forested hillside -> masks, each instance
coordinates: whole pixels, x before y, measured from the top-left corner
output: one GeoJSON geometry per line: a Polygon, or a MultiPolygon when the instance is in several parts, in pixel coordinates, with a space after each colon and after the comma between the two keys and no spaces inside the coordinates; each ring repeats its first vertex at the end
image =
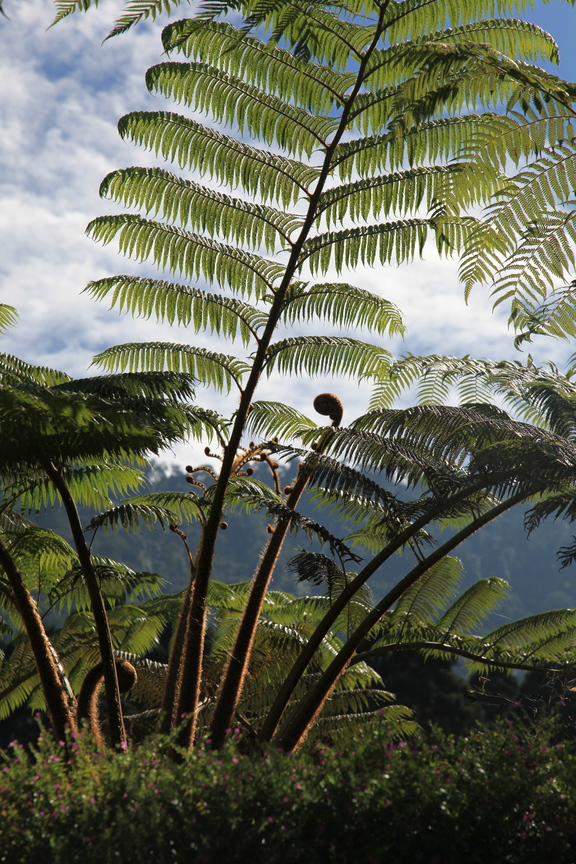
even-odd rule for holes
{"type": "MultiPolygon", "coordinates": [[[[561,570],[557,557],[557,549],[570,543],[572,536],[571,527],[561,520],[547,522],[528,536],[523,524],[525,511],[519,508],[502,516],[463,543],[458,552],[466,571],[466,587],[479,579],[495,576],[505,579],[511,585],[511,596],[488,624],[495,627],[502,616],[517,619],[549,609],[576,607],[576,579],[573,566],[561,570]]],[[[156,572],[166,581],[165,591],[172,593],[183,590],[189,581],[188,562],[180,540],[170,532],[157,529],[131,535],[122,530],[99,534],[95,551],[124,563],[136,570],[156,572]]],[[[266,526],[270,520],[263,514],[249,514],[237,510],[226,513],[227,530],[221,530],[216,548],[215,579],[227,583],[244,581],[251,578],[267,538],[266,526]]],[[[272,587],[295,594],[317,593],[318,589],[308,583],[298,583],[287,565],[299,547],[316,548],[303,533],[290,535],[272,587]]],[[[149,475],[150,491],[187,491],[184,466],[179,469],[159,470],[149,475]]],[[[405,560],[396,556],[372,578],[370,584],[374,595],[379,597],[402,576],[406,569],[405,560]]],[[[64,513],[59,508],[39,514],[40,523],[68,538],[69,530],[64,513]]],[[[315,510],[309,503],[302,506],[302,510],[324,524],[335,536],[345,536],[346,528],[324,510],[315,510]]],[[[199,526],[184,526],[191,549],[195,548],[199,535],[199,526]]],[[[266,481],[266,471],[256,468],[257,476],[266,481]]],[[[84,511],[83,520],[87,525],[91,514],[84,511]]],[[[284,477],[291,476],[289,467],[284,477]]]]}

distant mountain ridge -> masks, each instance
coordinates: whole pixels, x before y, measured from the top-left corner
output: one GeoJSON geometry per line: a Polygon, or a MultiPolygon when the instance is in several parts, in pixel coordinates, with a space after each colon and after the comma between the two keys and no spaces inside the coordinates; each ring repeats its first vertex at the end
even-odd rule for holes
{"type": "MultiPolygon", "coordinates": [[[[457,554],[466,568],[466,586],[479,579],[496,575],[511,583],[511,599],[500,609],[496,619],[519,618],[552,608],[576,607],[576,579],[571,568],[560,571],[556,556],[558,549],[571,541],[571,526],[559,520],[546,522],[528,538],[523,527],[525,509],[518,508],[481,530],[460,547],[457,554]]],[[[131,535],[122,530],[99,534],[94,545],[94,552],[121,561],[134,569],[159,573],[165,579],[165,592],[172,593],[182,590],[190,578],[188,564],[180,539],[170,532],[158,529],[131,535]]],[[[216,549],[215,578],[226,583],[244,581],[251,578],[268,536],[266,529],[268,520],[264,513],[247,514],[240,511],[226,513],[227,530],[221,530],[216,549]]],[[[285,565],[299,546],[309,548],[310,542],[304,535],[292,535],[288,538],[272,587],[298,594],[316,593],[314,586],[298,582],[285,565]]],[[[408,554],[396,557],[373,577],[370,584],[375,597],[379,597],[407,571],[408,554]]],[[[186,490],[185,470],[169,472],[155,471],[149,475],[149,491],[186,490]]],[[[68,538],[68,526],[63,512],[57,508],[40,514],[37,521],[68,538]]],[[[346,535],[346,527],[327,513],[304,504],[303,509],[337,536],[346,535]]],[[[198,525],[182,526],[188,538],[190,549],[194,549],[199,537],[198,525]]],[[[82,514],[85,525],[89,521],[91,514],[86,512],[82,514]]]]}

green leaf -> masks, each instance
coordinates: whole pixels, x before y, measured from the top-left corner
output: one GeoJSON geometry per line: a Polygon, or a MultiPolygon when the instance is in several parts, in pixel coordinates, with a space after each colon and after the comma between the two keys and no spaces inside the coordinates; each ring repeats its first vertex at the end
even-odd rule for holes
{"type": "Polygon", "coordinates": [[[302,217],[231,197],[175,175],[161,168],[128,168],[113,172],[104,179],[100,187],[100,195],[120,202],[129,207],[144,209],[148,215],[159,216],[171,223],[179,223],[181,227],[211,233],[238,244],[256,249],[262,246],[270,253],[290,243],[290,235],[302,225],[302,217]]]}
{"type": "Polygon", "coordinates": [[[92,238],[106,245],[118,236],[120,251],[125,255],[143,260],[150,258],[161,268],[167,267],[171,272],[184,274],[190,279],[202,278],[208,272],[212,279],[221,286],[229,286],[236,292],[254,294],[258,298],[271,289],[272,283],[282,275],[284,269],[274,262],[199,235],[193,234],[177,227],[148,220],[134,214],[125,214],[116,216],[98,217],[89,224],[87,232],[92,238]]]}
{"type": "Polygon", "coordinates": [[[6,332],[8,329],[16,324],[19,316],[15,308],[5,303],[0,303],[0,332],[6,332]]]}
{"type": "Polygon", "coordinates": [[[252,403],[247,422],[247,428],[254,437],[269,440],[276,438],[289,439],[298,437],[303,429],[315,428],[316,424],[298,411],[280,402],[256,401],[252,403]]]}
{"type": "Polygon", "coordinates": [[[229,392],[233,383],[240,387],[242,376],[247,368],[243,362],[229,355],[225,355],[192,346],[167,343],[147,342],[149,343],[130,343],[114,346],[96,355],[93,363],[108,369],[113,372],[126,367],[132,372],[139,370],[157,370],[167,366],[170,371],[185,372],[206,385],[210,385],[225,392],[229,392]]]}
{"type": "Polygon", "coordinates": [[[434,565],[404,593],[398,602],[391,617],[393,621],[405,619],[409,621],[414,619],[416,623],[429,624],[436,619],[438,611],[444,609],[455,595],[456,587],[463,578],[464,572],[461,561],[454,557],[448,556],[434,565]]]}
{"type": "Polygon", "coordinates": [[[193,328],[195,332],[209,331],[233,340],[239,337],[245,345],[249,344],[266,322],[266,317],[262,311],[238,300],[219,294],[211,294],[196,288],[164,281],[130,276],[115,276],[89,283],[85,290],[97,299],[103,299],[111,295],[110,307],[118,306],[119,310],[129,312],[133,315],[145,318],[155,316],[157,320],[193,328]]]}
{"type": "Polygon", "coordinates": [[[291,206],[301,195],[307,194],[309,188],[319,176],[319,169],[251,146],[180,115],[168,112],[134,112],[121,118],[119,122],[119,132],[123,138],[128,138],[154,151],[165,159],[176,162],[180,168],[189,168],[198,170],[201,176],[207,176],[234,189],[242,187],[249,196],[258,196],[263,202],[278,201],[285,207],[291,206]]]}
{"type": "Polygon", "coordinates": [[[85,530],[95,532],[101,527],[113,529],[121,527],[125,530],[139,532],[142,527],[153,528],[159,526],[164,530],[171,525],[183,521],[194,522],[202,517],[203,513],[194,496],[189,493],[178,493],[174,492],[143,495],[129,499],[93,517],[87,526],[85,530]]]}
{"type": "Polygon", "coordinates": [[[388,364],[390,355],[388,351],[365,342],[346,337],[304,336],[281,340],[272,345],[268,351],[266,368],[269,375],[274,369],[282,374],[290,374],[315,376],[330,375],[346,375],[360,378],[369,377],[388,364]]]}
{"type": "Polygon", "coordinates": [[[344,102],[344,95],[354,81],[353,74],[337,72],[332,68],[295,58],[293,54],[277,46],[272,48],[265,43],[223,22],[200,22],[194,19],[185,19],[168,25],[163,32],[163,44],[167,53],[176,48],[187,57],[206,62],[234,75],[241,74],[244,79],[261,88],[269,88],[283,100],[293,102],[315,113],[328,113],[334,105],[344,102]]]}
{"type": "Polygon", "coordinates": [[[473,585],[454,603],[450,607],[437,622],[437,627],[440,632],[444,632],[444,638],[452,632],[462,633],[469,631],[495,610],[509,595],[509,585],[503,580],[496,577],[489,578],[480,580],[473,585]]]}
{"type": "Polygon", "coordinates": [[[238,126],[241,133],[261,139],[268,145],[274,144],[299,157],[303,155],[310,156],[315,149],[325,144],[327,139],[337,126],[337,120],[317,115],[289,103],[216,68],[203,63],[181,63],[169,62],[152,67],[147,71],[146,81],[149,89],[172,97],[177,101],[195,105],[197,111],[210,114],[216,122],[238,126]]]}
{"type": "Polygon", "coordinates": [[[400,221],[324,233],[309,239],[303,246],[300,265],[307,261],[313,274],[326,272],[333,266],[338,274],[345,270],[359,265],[372,267],[378,264],[405,263],[422,254],[429,230],[434,227],[433,221],[424,219],[410,219],[400,221]]]}
{"type": "Polygon", "coordinates": [[[394,304],[370,292],[345,283],[330,283],[309,285],[297,283],[288,294],[283,315],[284,320],[289,324],[317,319],[323,319],[333,325],[345,328],[359,328],[382,335],[403,335],[405,330],[400,311],[394,304]]]}

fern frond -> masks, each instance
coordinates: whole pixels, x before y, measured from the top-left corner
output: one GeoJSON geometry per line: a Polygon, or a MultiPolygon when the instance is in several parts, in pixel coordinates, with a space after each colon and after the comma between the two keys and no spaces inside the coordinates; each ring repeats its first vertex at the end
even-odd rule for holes
{"type": "Polygon", "coordinates": [[[430,624],[436,619],[438,612],[444,609],[455,595],[456,589],[464,574],[462,562],[458,559],[449,555],[434,565],[404,593],[398,602],[391,616],[391,622],[395,623],[404,619],[424,624],[430,624]]]}
{"type": "Polygon", "coordinates": [[[149,318],[154,315],[158,321],[166,321],[171,325],[175,323],[193,328],[195,332],[209,331],[234,341],[238,336],[247,346],[266,321],[264,312],[237,299],[218,294],[212,294],[196,288],[164,281],[133,276],[122,275],[89,282],[85,290],[98,300],[110,297],[110,308],[117,306],[119,310],[128,312],[135,316],[149,318]]]}
{"type": "MultiPolygon", "coordinates": [[[[327,542],[332,553],[342,560],[359,561],[359,556],[352,552],[342,540],[336,537],[321,524],[298,512],[288,507],[267,487],[263,490],[254,491],[246,486],[246,481],[243,479],[242,488],[238,486],[238,478],[232,478],[231,483],[235,485],[234,494],[243,508],[256,511],[264,509],[270,518],[288,521],[291,531],[297,531],[302,530],[309,539],[315,538],[322,544],[327,542]]],[[[256,482],[252,480],[252,485],[256,482]]]]}
{"type": "Polygon", "coordinates": [[[108,217],[99,217],[91,222],[87,229],[88,236],[106,245],[118,236],[119,249],[123,254],[144,261],[150,257],[158,267],[168,269],[174,273],[183,273],[190,279],[202,278],[207,272],[219,286],[229,286],[233,291],[255,295],[258,299],[271,288],[273,281],[282,275],[283,267],[272,261],[173,226],[148,220],[134,214],[122,214],[108,217]]]}
{"type": "Polygon", "coordinates": [[[178,222],[181,227],[221,236],[225,240],[256,249],[264,247],[268,253],[275,251],[279,244],[290,244],[290,235],[302,225],[302,217],[231,197],[177,176],[163,169],[131,167],[113,172],[105,177],[100,186],[100,196],[121,202],[127,206],[140,208],[153,217],[159,216],[171,223],[178,222]]]}
{"type": "MultiPolygon", "coordinates": [[[[112,606],[125,603],[128,598],[144,598],[159,594],[164,584],[162,577],[155,573],[134,570],[121,563],[102,556],[93,556],[93,563],[102,593],[107,603],[112,606]]],[[[49,597],[52,607],[70,612],[74,608],[78,613],[87,612],[91,609],[91,600],[80,565],[76,562],[59,580],[49,593],[49,597]]]]}
{"type": "Polygon", "coordinates": [[[545,301],[532,307],[516,306],[510,317],[510,322],[517,334],[513,343],[517,349],[526,342],[531,342],[535,336],[542,335],[557,338],[576,338],[576,299],[571,285],[552,291],[545,301]]]}
{"type": "Polygon", "coordinates": [[[257,401],[252,403],[247,420],[247,428],[254,437],[270,440],[275,438],[288,439],[297,438],[303,429],[315,428],[316,424],[304,415],[291,407],[279,402],[257,401]]]}
{"type": "Polygon", "coordinates": [[[297,103],[308,110],[318,113],[329,112],[335,104],[343,103],[344,95],[354,81],[352,73],[341,73],[327,66],[323,66],[295,58],[293,54],[277,46],[273,48],[224,22],[200,22],[195,19],[185,19],[168,25],[162,35],[164,48],[168,52],[176,49],[187,57],[206,62],[234,75],[241,73],[244,79],[261,88],[273,92],[283,100],[297,103]]]}
{"type": "Polygon", "coordinates": [[[94,395],[107,400],[116,400],[124,405],[142,409],[143,415],[146,411],[150,414],[163,403],[176,405],[194,397],[193,379],[185,373],[168,371],[160,372],[145,372],[122,373],[114,375],[97,376],[81,379],[75,379],[53,386],[56,392],[94,395]]]}
{"type": "Polygon", "coordinates": [[[377,175],[384,170],[397,171],[405,168],[406,164],[413,165],[457,160],[478,142],[480,135],[483,142],[485,137],[500,138],[506,133],[517,129],[519,120],[490,112],[452,117],[443,117],[421,123],[408,130],[394,128],[387,132],[361,137],[339,144],[335,151],[333,164],[343,179],[350,180],[356,175],[361,178],[377,175]]]}
{"type": "Polygon", "coordinates": [[[429,230],[434,227],[433,221],[424,219],[408,219],[400,221],[324,233],[314,237],[304,243],[300,265],[307,261],[312,273],[325,273],[333,266],[339,275],[345,269],[357,267],[359,265],[372,267],[378,264],[405,263],[422,254],[429,230]]]}
{"type": "Polygon", "coordinates": [[[129,500],[93,517],[86,527],[86,530],[94,532],[102,527],[113,530],[120,527],[128,531],[140,531],[142,527],[152,528],[159,526],[165,530],[171,524],[183,520],[193,522],[202,517],[202,512],[193,495],[182,493],[179,499],[175,497],[177,493],[173,493],[170,497],[162,494],[160,498],[151,495],[129,500]],[[167,497],[170,504],[178,503],[177,510],[159,502],[164,502],[167,497]]]}
{"type": "Polygon", "coordinates": [[[509,649],[516,650],[520,648],[529,648],[540,640],[555,636],[562,631],[570,628],[573,632],[576,625],[576,609],[563,609],[540,613],[502,626],[491,632],[484,637],[485,642],[490,645],[491,649],[509,649]]]}
{"type": "Polygon", "coordinates": [[[37,366],[28,363],[12,355],[4,353],[0,353],[0,379],[4,383],[16,383],[20,382],[50,386],[72,380],[70,376],[65,373],[47,367],[37,366]]]}
{"type": "Polygon", "coordinates": [[[5,332],[17,323],[18,317],[18,313],[14,307],[4,303],[0,303],[0,333],[5,332]]]}
{"type": "Polygon", "coordinates": [[[332,324],[345,328],[360,328],[381,335],[403,335],[405,330],[400,311],[395,305],[370,292],[345,283],[327,283],[308,286],[298,283],[292,287],[287,297],[283,315],[284,320],[289,324],[316,319],[323,319],[332,324]]]}
{"type": "Polygon", "coordinates": [[[303,336],[280,340],[271,346],[267,355],[266,369],[269,374],[274,370],[284,374],[306,375],[313,376],[342,374],[361,378],[370,376],[389,363],[388,359],[391,355],[386,350],[364,342],[347,337],[303,336]]]}
{"type": "Polygon", "coordinates": [[[175,162],[182,168],[197,169],[201,176],[208,176],[234,189],[240,187],[249,195],[258,196],[263,202],[278,201],[285,207],[291,206],[301,195],[306,194],[318,176],[319,169],[248,145],[232,137],[171,112],[133,112],[121,118],[119,122],[120,135],[153,150],[165,159],[175,162]]]}
{"type": "MultiPolygon", "coordinates": [[[[126,32],[135,24],[142,20],[150,18],[154,20],[163,12],[170,13],[172,9],[180,5],[181,0],[129,0],[126,7],[121,16],[117,19],[113,28],[107,35],[107,39],[126,32]]],[[[56,5],[65,10],[67,4],[76,3],[89,4],[91,0],[57,0],[56,5]]],[[[55,19],[55,23],[68,12],[64,11],[55,19]]],[[[94,0],[95,6],[99,0],[94,0]]]]}
{"type": "Polygon", "coordinates": [[[241,133],[264,140],[267,145],[275,143],[290,154],[310,156],[315,149],[324,145],[337,126],[337,120],[312,113],[289,103],[216,68],[203,63],[182,63],[168,62],[149,68],[145,80],[150,91],[162,93],[188,105],[193,104],[198,112],[211,114],[215,122],[238,125],[241,133]]]}
{"type": "Polygon", "coordinates": [[[489,578],[480,580],[470,587],[456,602],[451,605],[437,622],[436,626],[445,638],[452,633],[463,633],[468,632],[475,627],[501,604],[509,595],[509,584],[495,576],[489,578]]]}
{"type": "Polygon", "coordinates": [[[241,379],[246,369],[246,365],[236,358],[187,345],[177,345],[173,343],[149,343],[130,343],[114,346],[96,355],[92,364],[106,368],[112,372],[125,368],[132,372],[140,370],[157,370],[167,366],[170,371],[185,372],[195,379],[229,393],[233,383],[240,388],[241,379]]]}
{"type": "Polygon", "coordinates": [[[416,214],[422,206],[427,212],[451,194],[454,175],[460,171],[459,165],[412,168],[408,170],[363,179],[339,186],[331,187],[321,195],[318,205],[318,213],[324,217],[328,226],[341,223],[345,217],[357,223],[372,218],[376,219],[393,214],[416,214]]]}

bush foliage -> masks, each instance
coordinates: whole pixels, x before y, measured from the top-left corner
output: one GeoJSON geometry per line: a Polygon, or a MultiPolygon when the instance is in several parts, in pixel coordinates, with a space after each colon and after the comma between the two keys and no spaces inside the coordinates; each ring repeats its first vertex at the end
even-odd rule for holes
{"type": "Polygon", "coordinates": [[[0,787],[0,861],[36,864],[40,856],[44,864],[135,862],[226,864],[285,864],[289,861],[324,862],[421,862],[449,864],[499,862],[571,864],[576,850],[576,747],[570,742],[555,743],[553,725],[530,730],[526,725],[505,721],[490,730],[476,731],[466,739],[421,733],[409,741],[393,741],[385,727],[360,734],[344,754],[315,741],[291,755],[272,750],[243,754],[233,739],[218,754],[202,746],[175,759],[167,758],[167,738],[154,738],[130,752],[94,754],[89,738],[80,737],[68,747],[45,736],[34,754],[15,744],[5,762],[0,787]]]}

